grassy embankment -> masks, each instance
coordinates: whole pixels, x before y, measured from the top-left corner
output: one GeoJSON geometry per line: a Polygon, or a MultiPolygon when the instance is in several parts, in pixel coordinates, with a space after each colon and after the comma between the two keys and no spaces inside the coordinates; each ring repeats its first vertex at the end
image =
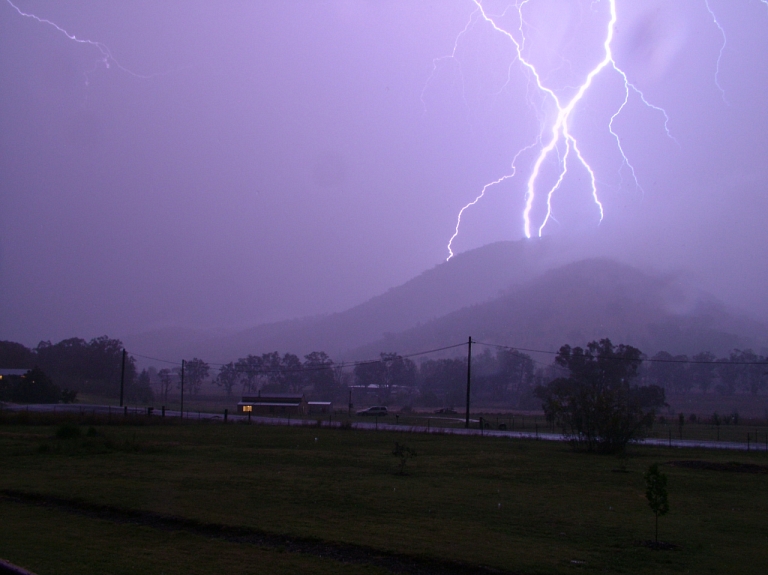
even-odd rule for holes
{"type": "Polygon", "coordinates": [[[643,448],[634,450],[621,473],[616,458],[574,452],[562,444],[504,439],[303,428],[209,424],[121,425],[95,426],[96,435],[65,439],[56,438],[56,426],[12,424],[7,416],[0,437],[0,556],[40,573],[298,573],[383,573],[387,568],[374,560],[377,551],[436,562],[447,560],[522,573],[612,572],[617,573],[756,573],[768,570],[768,474],[661,466],[669,478],[671,513],[660,520],[660,538],[677,546],[674,550],[654,551],[640,543],[653,537],[653,516],[644,498],[642,473],[650,463],[695,459],[723,463],[731,461],[768,466],[766,454],[643,448]],[[363,560],[345,559],[344,550],[333,557],[269,542],[255,543],[183,526],[186,520],[193,526],[211,524],[242,527],[248,533],[286,536],[362,549],[363,560]],[[397,459],[390,454],[396,440],[414,448],[419,455],[407,463],[410,475],[396,476],[397,459]],[[158,514],[182,520],[181,525],[150,520],[158,514]],[[36,495],[37,501],[7,496],[15,491],[36,495]]]}

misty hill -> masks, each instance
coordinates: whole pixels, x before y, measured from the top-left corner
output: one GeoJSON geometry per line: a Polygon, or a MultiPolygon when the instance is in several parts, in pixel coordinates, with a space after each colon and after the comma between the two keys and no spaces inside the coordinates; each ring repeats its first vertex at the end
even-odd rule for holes
{"type": "Polygon", "coordinates": [[[705,350],[724,355],[734,347],[762,348],[768,341],[766,326],[731,312],[717,300],[684,283],[679,276],[648,273],[608,259],[592,259],[556,266],[565,251],[546,241],[499,242],[464,253],[371,300],[340,313],[267,324],[229,335],[189,333],[180,338],[161,331],[124,339],[131,352],[162,358],[200,357],[212,362],[226,362],[251,353],[258,354],[276,350],[301,355],[320,349],[337,359],[375,358],[381,350],[410,353],[465,341],[469,335],[479,341],[523,348],[555,350],[565,343],[581,345],[595,338],[610,337],[614,342],[634,345],[649,354],[663,349],[672,353],[694,353],[705,350]]]}
{"type": "Polygon", "coordinates": [[[154,331],[122,338],[127,348],[141,354],[166,358],[199,356],[209,361],[226,361],[252,353],[275,351],[304,354],[314,350],[323,350],[335,357],[349,350],[380,339],[389,333],[397,333],[470,305],[496,297],[512,284],[534,277],[553,262],[562,252],[545,239],[531,241],[499,242],[459,254],[447,262],[442,263],[403,284],[348,310],[324,316],[304,318],[261,325],[238,333],[205,337],[202,332],[174,329],[154,331]]]}
{"type": "Polygon", "coordinates": [[[730,312],[719,301],[687,285],[673,275],[655,275],[606,259],[592,259],[572,263],[543,273],[531,281],[510,288],[506,293],[491,301],[467,307],[422,325],[354,350],[355,357],[372,357],[380,351],[396,350],[400,353],[411,353],[465,341],[470,334],[477,341],[525,348],[555,351],[563,344],[582,345],[592,340],[608,337],[615,342],[634,345],[649,355],[661,350],[690,354],[705,350],[724,355],[734,348],[752,347],[759,350],[768,343],[768,329],[764,325],[730,312]]]}

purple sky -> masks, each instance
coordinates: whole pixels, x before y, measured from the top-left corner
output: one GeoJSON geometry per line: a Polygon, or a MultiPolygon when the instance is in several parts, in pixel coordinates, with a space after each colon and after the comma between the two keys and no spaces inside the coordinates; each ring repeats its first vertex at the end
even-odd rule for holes
{"type": "MultiPolygon", "coordinates": [[[[239,328],[270,320],[341,310],[396,285],[445,260],[459,209],[476,197],[484,185],[508,173],[515,153],[535,140],[548,113],[504,36],[475,19],[462,36],[475,6],[471,0],[282,2],[13,2],[22,10],[53,21],[79,38],[102,42],[116,60],[104,67],[98,46],[72,41],[51,26],[23,16],[2,0],[0,15],[0,337],[34,345],[41,339],[124,335],[158,327],[239,328]]],[[[637,265],[690,272],[703,288],[759,317],[767,317],[768,153],[768,5],[758,0],[709,0],[728,39],[716,73],[723,37],[703,1],[617,0],[616,61],[653,104],[666,109],[674,142],[664,132],[663,116],[633,97],[614,125],[643,189],[635,186],[607,126],[624,95],[619,75],[608,71],[598,76],[568,124],[595,173],[606,216],[601,224],[589,196],[587,172],[575,165],[557,193],[545,234],[558,234],[584,245],[583,256],[610,254],[637,265]]],[[[526,6],[526,54],[557,94],[568,95],[600,57],[609,1],[531,0],[526,6]]],[[[465,215],[453,250],[459,252],[498,240],[522,238],[526,183],[536,150],[519,157],[517,176],[494,188],[465,215]]],[[[507,3],[487,3],[488,14],[502,14],[507,3]]],[[[556,175],[551,164],[542,177],[551,185],[556,175]]],[[[540,201],[531,212],[539,223],[544,214],[540,201]]],[[[514,24],[514,9],[498,22],[514,24]]]]}

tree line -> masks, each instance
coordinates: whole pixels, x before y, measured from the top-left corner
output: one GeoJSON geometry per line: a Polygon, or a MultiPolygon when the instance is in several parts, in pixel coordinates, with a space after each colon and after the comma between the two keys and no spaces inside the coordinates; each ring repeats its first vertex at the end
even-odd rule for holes
{"type": "MultiPolygon", "coordinates": [[[[185,387],[192,396],[198,394],[206,382],[218,385],[231,397],[236,391],[246,394],[260,390],[269,393],[305,393],[317,399],[337,399],[354,387],[374,392],[382,403],[394,401],[413,406],[461,406],[465,402],[467,357],[457,357],[414,361],[395,352],[382,352],[377,360],[348,364],[336,362],[324,351],[315,351],[304,356],[274,351],[257,355],[252,354],[213,368],[205,361],[196,357],[185,362],[185,387]]],[[[43,340],[34,349],[9,341],[0,341],[0,367],[40,368],[59,389],[113,398],[119,395],[123,346],[121,341],[103,336],[89,340],[71,338],[55,343],[43,340]]],[[[768,388],[767,358],[750,350],[737,350],[720,358],[709,352],[701,352],[690,357],[661,351],[649,358],[641,354],[636,376],[642,383],[677,393],[712,392],[729,395],[740,391],[757,394],[768,388]]],[[[472,400],[523,409],[539,409],[542,401],[535,394],[536,388],[562,376],[565,368],[556,361],[552,365],[538,366],[528,354],[513,348],[486,349],[472,357],[472,400]]],[[[125,399],[130,402],[150,403],[154,398],[155,389],[166,404],[170,393],[180,387],[180,367],[137,371],[135,359],[128,354],[125,365],[125,399]]]]}
{"type": "MultiPolygon", "coordinates": [[[[302,358],[290,353],[281,354],[276,351],[259,355],[251,354],[213,369],[210,364],[198,358],[184,361],[185,390],[192,395],[199,393],[205,380],[220,387],[227,395],[257,393],[305,393],[315,399],[331,400],[341,398],[353,388],[373,393],[380,403],[395,401],[408,405],[435,406],[459,406],[465,402],[467,365],[466,357],[423,360],[418,363],[395,352],[382,352],[376,360],[352,363],[336,362],[324,351],[313,351],[302,358]]],[[[494,354],[487,350],[473,358],[472,396],[474,400],[511,403],[515,407],[538,408],[537,401],[533,395],[533,387],[546,376],[541,370],[537,371],[531,357],[516,350],[499,349],[494,354]]],[[[170,393],[181,387],[181,367],[148,370],[152,381],[159,389],[160,397],[167,401],[170,393]]]]}
{"type": "Polygon", "coordinates": [[[768,387],[768,357],[756,353],[750,349],[742,350],[734,348],[728,356],[719,358],[710,352],[700,352],[689,358],[687,355],[673,355],[665,351],[659,352],[650,358],[652,362],[646,362],[642,377],[647,383],[659,386],[670,392],[686,394],[698,390],[702,393],[707,393],[711,390],[722,395],[734,395],[738,390],[756,395],[768,387]]]}
{"type": "MultiPolygon", "coordinates": [[[[70,393],[91,394],[104,397],[119,397],[123,355],[123,346],[122,341],[103,336],[87,341],[79,338],[69,338],[54,344],[49,341],[42,341],[34,348],[29,348],[19,343],[7,341],[0,341],[0,367],[18,369],[36,370],[36,379],[41,380],[40,372],[55,387],[70,393]]],[[[135,359],[128,354],[125,363],[124,391],[126,400],[134,402],[145,403],[151,401],[153,393],[146,373],[137,374],[135,359]]],[[[49,401],[56,401],[53,394],[48,393],[49,401]]]]}

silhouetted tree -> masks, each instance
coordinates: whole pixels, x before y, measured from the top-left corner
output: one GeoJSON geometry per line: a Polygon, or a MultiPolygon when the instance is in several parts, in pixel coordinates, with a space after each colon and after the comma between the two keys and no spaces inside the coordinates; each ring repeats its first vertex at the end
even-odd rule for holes
{"type": "Polygon", "coordinates": [[[328,355],[324,352],[315,351],[305,355],[305,360],[303,366],[305,370],[305,380],[308,385],[312,385],[314,393],[317,397],[332,398],[338,387],[333,368],[334,363],[328,355]]]}
{"type": "Polygon", "coordinates": [[[736,384],[744,390],[755,395],[765,386],[766,358],[759,356],[750,349],[742,350],[735,349],[730,353],[729,360],[733,365],[736,378],[736,384]]]}
{"type": "Polygon", "coordinates": [[[33,367],[35,363],[35,357],[33,351],[19,343],[8,341],[0,341],[0,368],[13,369],[29,369],[33,367]]]}
{"type": "Polygon", "coordinates": [[[706,351],[695,354],[692,358],[692,363],[690,365],[690,375],[692,382],[700,388],[703,393],[707,393],[713,383],[716,373],[716,365],[712,363],[717,357],[710,352],[706,351]]]}
{"type": "MultiPolygon", "coordinates": [[[[37,365],[47,373],[58,385],[75,390],[84,391],[114,397],[119,393],[121,374],[123,345],[121,341],[103,336],[88,341],[78,338],[70,338],[53,345],[50,341],[40,342],[35,350],[37,365]]],[[[126,390],[130,387],[136,376],[135,359],[129,355],[125,367],[125,378],[126,390]]]]}
{"type": "Polygon", "coordinates": [[[685,392],[689,391],[692,384],[692,382],[687,371],[688,363],[688,358],[684,355],[679,355],[675,356],[665,351],[660,351],[650,359],[649,376],[652,383],[661,387],[667,390],[675,390],[685,392]]]}
{"type": "Polygon", "coordinates": [[[188,388],[191,395],[197,395],[199,392],[203,381],[209,374],[209,365],[201,359],[195,358],[186,362],[185,367],[185,379],[188,384],[188,388]]]}
{"type": "Polygon", "coordinates": [[[240,375],[240,379],[243,384],[243,392],[252,392],[257,388],[259,375],[263,368],[263,362],[261,357],[249,354],[246,358],[239,358],[235,364],[236,369],[240,375]]]}
{"type": "Polygon", "coordinates": [[[148,404],[152,402],[154,398],[154,394],[151,387],[149,372],[145,369],[140,373],[136,379],[127,389],[126,397],[128,401],[143,404],[148,404]]]}
{"type": "Polygon", "coordinates": [[[33,368],[20,378],[14,388],[12,400],[18,403],[58,403],[62,398],[62,390],[52,382],[52,381],[40,368],[33,368]]]}
{"type": "Polygon", "coordinates": [[[168,400],[168,394],[173,384],[174,380],[174,374],[171,370],[167,368],[163,368],[158,371],[158,376],[160,384],[160,388],[164,403],[167,404],[168,400]]]}
{"type": "Polygon", "coordinates": [[[564,432],[570,435],[574,444],[584,445],[590,451],[614,452],[623,451],[627,443],[642,437],[652,424],[656,410],[664,404],[664,390],[656,385],[640,387],[631,384],[642,362],[640,351],[632,346],[620,345],[614,346],[608,338],[591,342],[584,348],[565,346],[561,347],[555,359],[556,363],[568,370],[569,376],[556,379],[548,384],[536,387],[536,396],[541,399],[543,408],[548,419],[563,428],[564,432]]]}
{"type": "Polygon", "coordinates": [[[282,390],[292,393],[299,393],[303,388],[305,381],[305,375],[302,363],[299,357],[294,354],[287,353],[281,358],[280,365],[280,386],[282,390]]]}
{"type": "Polygon", "coordinates": [[[217,385],[224,388],[228,397],[232,396],[232,389],[240,381],[241,374],[233,361],[229,363],[221,366],[215,381],[217,385]]]}
{"type": "Polygon", "coordinates": [[[357,364],[354,369],[354,376],[356,384],[367,388],[372,387],[378,387],[383,386],[386,376],[386,368],[380,360],[357,364]]]}
{"type": "Polygon", "coordinates": [[[464,404],[465,398],[467,367],[466,359],[439,359],[437,360],[427,360],[421,363],[419,371],[420,388],[422,396],[421,404],[429,405],[443,401],[449,408],[464,404]]]}

